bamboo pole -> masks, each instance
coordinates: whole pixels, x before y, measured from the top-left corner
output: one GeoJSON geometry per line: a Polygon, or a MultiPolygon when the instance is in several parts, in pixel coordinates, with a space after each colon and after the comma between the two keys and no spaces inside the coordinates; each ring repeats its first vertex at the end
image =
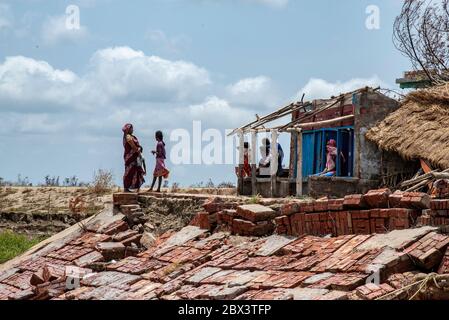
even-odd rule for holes
{"type": "Polygon", "coordinates": [[[278,146],[277,148],[278,140],[278,134],[277,130],[273,129],[274,130],[271,130],[271,179],[271,197],[276,197],[277,193],[277,181],[278,161],[278,146]]]}
{"type": "Polygon", "coordinates": [[[238,168],[239,174],[239,194],[242,195],[243,193],[244,187],[243,183],[244,183],[243,175],[244,159],[244,134],[242,130],[240,130],[238,134],[239,140],[239,170],[238,168]]]}
{"type": "Polygon", "coordinates": [[[257,138],[257,132],[253,130],[251,133],[251,156],[250,154],[251,171],[252,192],[253,196],[257,195],[257,184],[256,171],[257,167],[256,164],[257,138]]]}
{"type": "Polygon", "coordinates": [[[302,143],[303,139],[301,130],[300,131],[296,133],[297,139],[297,167],[296,188],[296,195],[299,197],[303,195],[303,185],[302,166],[303,162],[302,159],[303,155],[302,154],[302,143]]]}

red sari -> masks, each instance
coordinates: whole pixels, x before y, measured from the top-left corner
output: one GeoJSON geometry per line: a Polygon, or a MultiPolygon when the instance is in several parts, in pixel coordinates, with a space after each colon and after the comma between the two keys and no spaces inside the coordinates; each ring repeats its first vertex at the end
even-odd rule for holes
{"type": "Polygon", "coordinates": [[[138,139],[134,136],[130,134],[126,135],[126,133],[123,139],[124,151],[125,171],[123,179],[124,189],[140,189],[145,182],[144,177],[144,171],[142,167],[138,165],[137,159],[139,155],[138,152],[135,151],[127,140],[127,136],[132,138],[135,145],[140,149],[140,145],[138,139]]]}

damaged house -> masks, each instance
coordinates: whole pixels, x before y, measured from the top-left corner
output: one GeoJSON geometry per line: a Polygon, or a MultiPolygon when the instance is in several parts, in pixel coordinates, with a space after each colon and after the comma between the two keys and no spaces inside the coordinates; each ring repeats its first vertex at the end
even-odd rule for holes
{"type": "MultiPolygon", "coordinates": [[[[363,193],[384,184],[388,180],[397,180],[412,176],[418,170],[416,165],[411,166],[397,154],[381,150],[371,141],[366,139],[365,134],[377,124],[399,108],[399,103],[382,93],[377,89],[366,87],[334,97],[308,102],[296,102],[234,130],[231,134],[238,134],[240,154],[240,173],[244,165],[244,144],[248,141],[250,153],[251,177],[239,174],[238,193],[242,195],[260,195],[266,197],[283,197],[291,195],[332,196],[342,196],[353,193],[363,193]],[[276,146],[280,135],[285,134],[291,135],[290,160],[280,172],[277,161],[271,161],[270,177],[257,175],[257,156],[258,152],[257,137],[259,133],[269,133],[271,137],[271,146],[276,146]],[[326,168],[326,144],[330,139],[335,140],[337,148],[336,173],[334,177],[313,176],[326,168]],[[270,127],[267,125],[290,116],[289,123],[270,127]]],[[[278,148],[271,148],[271,159],[278,159],[278,148]]],[[[289,151],[283,146],[285,155],[289,151]]]]}
{"type": "Polygon", "coordinates": [[[449,84],[444,84],[430,88],[418,90],[408,94],[399,109],[389,115],[382,121],[371,129],[366,135],[367,139],[377,144],[382,151],[397,154],[407,161],[407,167],[416,166],[417,163],[421,163],[425,174],[433,170],[443,170],[449,168],[449,130],[448,126],[449,116],[449,84]]]}

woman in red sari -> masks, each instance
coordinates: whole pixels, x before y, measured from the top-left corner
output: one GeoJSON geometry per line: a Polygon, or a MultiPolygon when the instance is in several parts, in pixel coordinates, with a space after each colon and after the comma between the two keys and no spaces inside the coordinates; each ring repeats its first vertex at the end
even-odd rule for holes
{"type": "Polygon", "coordinates": [[[141,186],[145,183],[144,177],[145,173],[144,170],[138,161],[141,156],[142,148],[139,143],[138,139],[133,135],[133,128],[132,124],[126,124],[122,130],[124,134],[123,138],[124,154],[125,167],[125,171],[123,179],[124,189],[125,192],[130,192],[131,189],[137,190],[139,193],[141,186]]]}

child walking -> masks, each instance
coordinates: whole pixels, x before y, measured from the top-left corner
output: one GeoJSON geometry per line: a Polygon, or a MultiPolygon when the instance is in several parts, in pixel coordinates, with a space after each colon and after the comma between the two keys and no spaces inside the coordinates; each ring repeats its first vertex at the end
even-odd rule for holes
{"type": "Polygon", "coordinates": [[[156,163],[153,175],[153,180],[150,192],[153,191],[155,184],[158,179],[158,187],[157,192],[161,192],[161,187],[163,178],[168,179],[170,171],[166,168],[165,163],[166,157],[165,144],[163,140],[163,134],[161,131],[157,131],[155,136],[157,143],[156,150],[152,150],[152,154],[156,156],[156,163]]]}

